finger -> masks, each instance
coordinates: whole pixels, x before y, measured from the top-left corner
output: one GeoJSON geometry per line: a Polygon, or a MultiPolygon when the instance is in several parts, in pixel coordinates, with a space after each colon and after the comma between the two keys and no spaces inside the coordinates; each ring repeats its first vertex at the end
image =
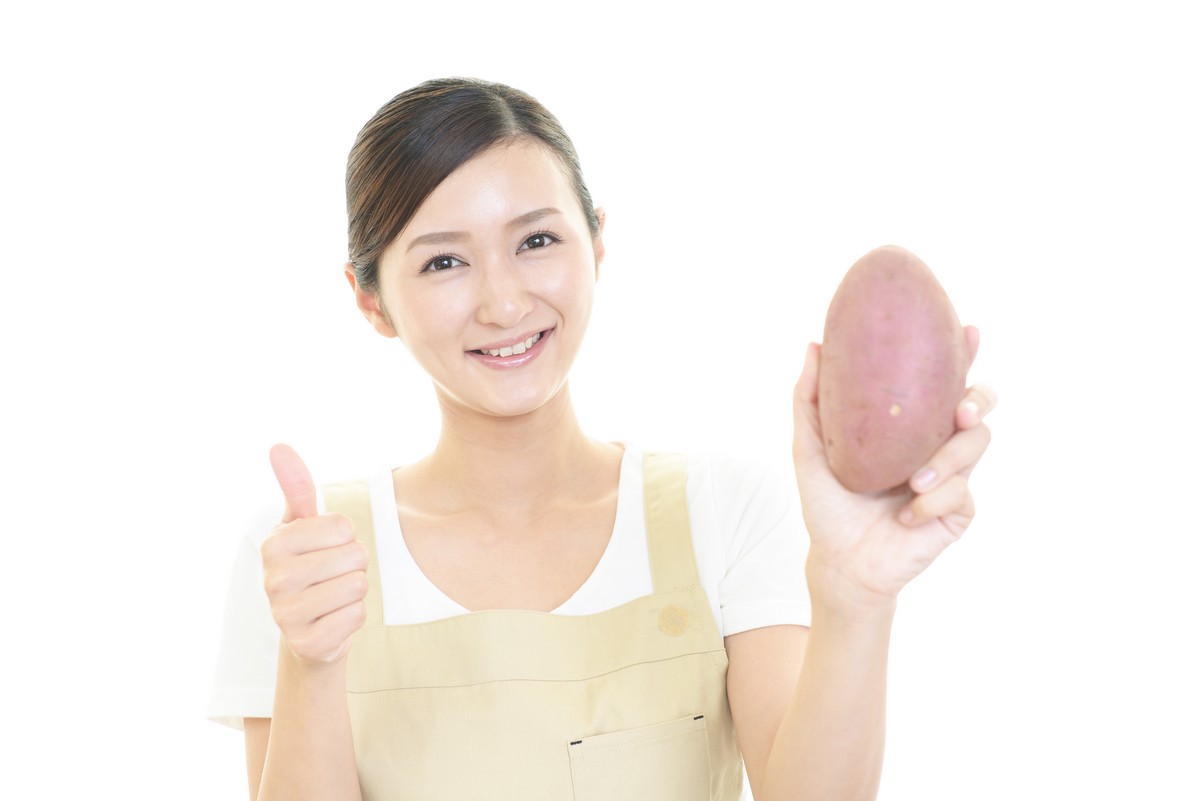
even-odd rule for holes
{"type": "Polygon", "coordinates": [[[353,541],[337,547],[299,556],[300,568],[307,575],[310,584],[318,584],[353,572],[365,572],[368,565],[368,556],[366,547],[361,542],[353,541]]]}
{"type": "Polygon", "coordinates": [[[969,325],[963,327],[964,335],[966,343],[968,355],[968,366],[973,364],[978,352],[980,341],[980,333],[978,328],[974,326],[969,325]]]}
{"type": "Polygon", "coordinates": [[[314,585],[272,606],[280,629],[291,636],[323,617],[345,606],[365,599],[367,590],[367,579],[364,571],[354,571],[314,585]]]}
{"type": "Polygon", "coordinates": [[[355,527],[350,519],[338,512],[308,518],[302,518],[280,525],[262,544],[260,551],[266,565],[293,558],[298,555],[321,551],[351,543],[355,538],[355,527]]]}
{"type": "Polygon", "coordinates": [[[956,536],[962,533],[975,514],[975,505],[965,477],[955,475],[935,489],[915,497],[899,514],[900,522],[909,527],[916,527],[935,519],[942,519],[956,536]]]}
{"type": "Polygon", "coordinates": [[[317,513],[317,501],[315,485],[308,469],[297,453],[289,445],[277,444],[270,449],[270,462],[285,499],[285,509],[282,522],[286,523],[301,518],[314,517],[317,513]]]}
{"type": "Polygon", "coordinates": [[[367,570],[368,557],[365,546],[361,542],[353,541],[338,546],[290,556],[287,560],[272,561],[264,567],[263,582],[268,598],[285,598],[288,594],[300,592],[310,587],[351,572],[367,570]]]}
{"type": "Polygon", "coordinates": [[[332,662],[344,655],[349,646],[351,636],[364,625],[366,618],[366,604],[360,600],[330,612],[318,619],[293,641],[288,644],[295,653],[316,662],[332,662]]]}
{"type": "Polygon", "coordinates": [[[795,389],[795,398],[797,402],[804,402],[814,406],[817,402],[820,355],[820,345],[812,342],[807,346],[804,364],[795,389]]]}
{"type": "Polygon", "coordinates": [[[990,428],[983,424],[958,432],[939,448],[926,464],[913,475],[909,482],[910,488],[916,493],[921,494],[930,492],[954,476],[967,474],[981,458],[991,440],[990,428]]]}
{"type": "Polygon", "coordinates": [[[994,408],[998,401],[998,395],[995,390],[985,384],[976,384],[968,389],[956,408],[955,417],[956,426],[960,429],[968,429],[976,425],[994,408]]]}
{"type": "Polygon", "coordinates": [[[364,571],[355,571],[318,584],[305,593],[309,598],[311,604],[308,608],[309,614],[305,622],[311,625],[323,618],[349,605],[364,601],[367,593],[367,579],[364,571]]]}

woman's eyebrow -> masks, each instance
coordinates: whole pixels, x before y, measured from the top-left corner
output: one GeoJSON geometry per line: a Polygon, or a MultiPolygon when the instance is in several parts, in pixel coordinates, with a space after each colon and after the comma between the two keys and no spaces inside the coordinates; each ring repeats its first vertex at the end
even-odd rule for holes
{"type": "MultiPolygon", "coordinates": [[[[447,231],[443,232],[433,232],[416,237],[411,241],[406,249],[406,253],[421,245],[438,245],[456,243],[468,238],[468,233],[460,231],[447,231]]],[[[516,228],[531,224],[548,216],[562,213],[555,207],[545,207],[528,212],[513,219],[507,224],[507,228],[516,228]]]]}
{"type": "Polygon", "coordinates": [[[467,238],[466,232],[450,231],[447,232],[435,232],[424,234],[413,239],[406,249],[406,253],[410,251],[417,246],[429,244],[438,245],[458,242],[467,238]]]}
{"type": "Polygon", "coordinates": [[[528,225],[553,214],[557,214],[561,213],[558,209],[551,207],[546,207],[523,214],[509,222],[508,227],[513,228],[528,225]]]}
{"type": "MultiPolygon", "coordinates": [[[[468,239],[467,231],[434,231],[430,234],[422,234],[408,243],[408,247],[403,249],[406,253],[421,245],[448,245],[468,239]]],[[[508,225],[509,228],[519,228],[537,222],[542,218],[563,213],[551,206],[546,206],[545,209],[535,209],[511,220],[508,225]]]]}

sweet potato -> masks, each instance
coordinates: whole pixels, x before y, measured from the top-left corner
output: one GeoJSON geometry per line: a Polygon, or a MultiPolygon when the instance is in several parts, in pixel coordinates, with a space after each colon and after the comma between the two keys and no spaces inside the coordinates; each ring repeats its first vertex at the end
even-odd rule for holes
{"type": "Polygon", "coordinates": [[[955,431],[955,408],[963,396],[968,362],[966,338],[950,300],[928,267],[915,255],[899,247],[887,246],[870,251],[851,267],[833,297],[826,318],[818,384],[818,408],[826,454],[833,473],[848,490],[867,493],[891,489],[905,483],[955,431]]]}

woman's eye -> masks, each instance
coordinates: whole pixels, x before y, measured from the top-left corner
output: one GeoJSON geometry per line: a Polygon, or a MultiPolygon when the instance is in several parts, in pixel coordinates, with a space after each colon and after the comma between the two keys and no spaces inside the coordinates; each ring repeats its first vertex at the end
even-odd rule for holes
{"type": "Polygon", "coordinates": [[[426,262],[421,271],[422,273],[443,271],[454,267],[464,263],[460,259],[450,255],[439,255],[426,262]]]}
{"type": "Polygon", "coordinates": [[[522,245],[521,250],[542,248],[553,243],[560,241],[556,236],[548,232],[539,232],[528,236],[522,245]]]}

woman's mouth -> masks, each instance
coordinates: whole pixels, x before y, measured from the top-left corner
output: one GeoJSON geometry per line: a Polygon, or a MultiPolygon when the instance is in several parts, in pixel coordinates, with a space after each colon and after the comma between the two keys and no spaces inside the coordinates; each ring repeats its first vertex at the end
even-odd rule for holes
{"type": "Polygon", "coordinates": [[[465,353],[487,366],[498,369],[518,368],[524,366],[534,359],[544,350],[546,342],[555,329],[551,328],[537,332],[521,340],[495,348],[485,348],[470,350],[465,353]]]}
{"type": "Polygon", "coordinates": [[[471,352],[488,356],[506,358],[515,355],[519,355],[531,348],[542,338],[544,332],[538,332],[524,340],[515,344],[497,349],[478,349],[471,352]]]}

